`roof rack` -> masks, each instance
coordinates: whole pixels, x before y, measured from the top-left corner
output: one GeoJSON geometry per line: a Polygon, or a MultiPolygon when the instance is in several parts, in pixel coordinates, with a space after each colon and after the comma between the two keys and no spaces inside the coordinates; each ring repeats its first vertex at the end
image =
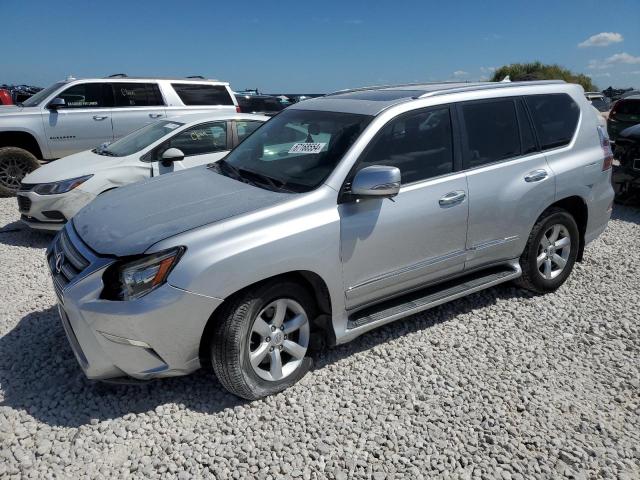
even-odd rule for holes
{"type": "Polygon", "coordinates": [[[106,78],[127,78],[128,76],[127,74],[123,73],[117,73],[115,74],[110,75],[106,78]]]}
{"type": "Polygon", "coordinates": [[[184,78],[191,79],[200,79],[204,80],[205,79],[204,76],[200,75],[190,75],[192,76],[187,76],[184,78]]]}
{"type": "Polygon", "coordinates": [[[415,83],[393,84],[389,84],[379,85],[360,87],[335,91],[327,94],[324,96],[330,96],[342,94],[346,93],[350,93],[362,91],[384,89],[398,87],[405,87],[433,85],[443,84],[455,84],[468,83],[470,82],[447,81],[440,82],[421,82],[415,83]]]}
{"type": "Polygon", "coordinates": [[[469,91],[473,91],[506,88],[511,88],[521,86],[564,84],[567,83],[563,80],[542,80],[540,81],[526,81],[504,82],[485,82],[485,84],[472,84],[472,85],[449,88],[427,92],[415,98],[424,98],[448,94],[465,92],[469,91]]]}

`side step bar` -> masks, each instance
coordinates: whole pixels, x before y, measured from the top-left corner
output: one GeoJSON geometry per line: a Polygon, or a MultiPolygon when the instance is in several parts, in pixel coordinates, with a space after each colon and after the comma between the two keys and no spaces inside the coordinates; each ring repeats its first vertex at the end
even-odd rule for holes
{"type": "Polygon", "coordinates": [[[359,311],[350,316],[347,325],[347,333],[351,333],[358,334],[376,327],[413,314],[423,311],[450,301],[493,286],[516,278],[521,276],[521,269],[517,261],[509,265],[504,265],[476,272],[430,287],[382,303],[359,311]]]}

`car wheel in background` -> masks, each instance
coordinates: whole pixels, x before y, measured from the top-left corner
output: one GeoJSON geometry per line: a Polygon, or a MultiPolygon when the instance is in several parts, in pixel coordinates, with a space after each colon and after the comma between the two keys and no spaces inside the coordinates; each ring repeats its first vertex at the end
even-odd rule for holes
{"type": "Polygon", "coordinates": [[[532,229],[523,253],[520,258],[520,265],[522,269],[522,276],[514,281],[517,285],[537,293],[543,293],[556,290],[565,282],[572,270],[577,257],[579,246],[579,231],[575,220],[567,211],[557,208],[552,208],[544,211],[532,229]]]}
{"type": "Polygon", "coordinates": [[[0,149],[0,195],[5,196],[14,195],[19,188],[22,180],[26,175],[39,167],[40,165],[36,157],[26,150],[16,147],[4,147],[0,149]]]}
{"type": "Polygon", "coordinates": [[[235,395],[252,400],[279,392],[294,384],[307,373],[312,362],[308,355],[311,331],[311,323],[316,314],[315,302],[309,292],[298,284],[290,281],[275,281],[266,283],[245,291],[229,300],[217,317],[211,343],[211,359],[214,372],[224,387],[235,395]]]}

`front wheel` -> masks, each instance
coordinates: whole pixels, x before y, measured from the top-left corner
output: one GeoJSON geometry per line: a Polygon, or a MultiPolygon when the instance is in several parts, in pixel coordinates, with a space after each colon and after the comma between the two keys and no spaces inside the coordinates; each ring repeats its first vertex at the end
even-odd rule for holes
{"type": "Polygon", "coordinates": [[[311,322],[316,313],[315,303],[309,293],[297,283],[286,281],[267,283],[245,292],[230,300],[216,319],[211,345],[211,358],[214,371],[219,380],[226,389],[238,396],[251,400],[270,395],[286,389],[304,376],[311,366],[311,359],[307,356],[311,334],[311,322]]]}
{"type": "Polygon", "coordinates": [[[557,208],[553,208],[544,212],[533,227],[524,251],[520,258],[520,265],[522,269],[522,276],[515,281],[517,285],[537,293],[544,293],[556,290],[565,282],[572,270],[577,257],[579,246],[579,231],[575,220],[567,211],[557,208]]]}
{"type": "Polygon", "coordinates": [[[0,195],[3,196],[15,195],[20,186],[22,179],[29,173],[36,169],[40,166],[36,157],[28,151],[21,148],[13,147],[4,147],[0,149],[0,195]]]}

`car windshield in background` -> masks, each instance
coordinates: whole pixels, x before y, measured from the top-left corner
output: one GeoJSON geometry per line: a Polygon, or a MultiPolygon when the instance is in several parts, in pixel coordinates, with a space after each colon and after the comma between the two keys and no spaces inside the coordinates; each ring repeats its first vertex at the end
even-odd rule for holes
{"type": "Polygon", "coordinates": [[[611,107],[609,103],[603,99],[601,98],[594,98],[590,100],[592,104],[597,110],[601,112],[605,112],[609,111],[611,107]]]}
{"type": "Polygon", "coordinates": [[[173,131],[184,124],[173,121],[160,121],[141,128],[118,140],[110,144],[105,148],[99,148],[94,151],[102,155],[118,157],[127,156],[140,151],[173,131]]]}
{"type": "Polygon", "coordinates": [[[37,106],[46,98],[52,93],[59,88],[64,85],[64,82],[58,82],[38,92],[21,103],[22,106],[28,107],[37,106]]]}
{"type": "Polygon", "coordinates": [[[220,173],[270,189],[283,191],[302,192],[310,191],[320,185],[332,171],[345,153],[373,118],[369,116],[343,113],[303,110],[285,110],[257,130],[238,146],[222,161],[217,164],[217,168],[220,173]]]}

